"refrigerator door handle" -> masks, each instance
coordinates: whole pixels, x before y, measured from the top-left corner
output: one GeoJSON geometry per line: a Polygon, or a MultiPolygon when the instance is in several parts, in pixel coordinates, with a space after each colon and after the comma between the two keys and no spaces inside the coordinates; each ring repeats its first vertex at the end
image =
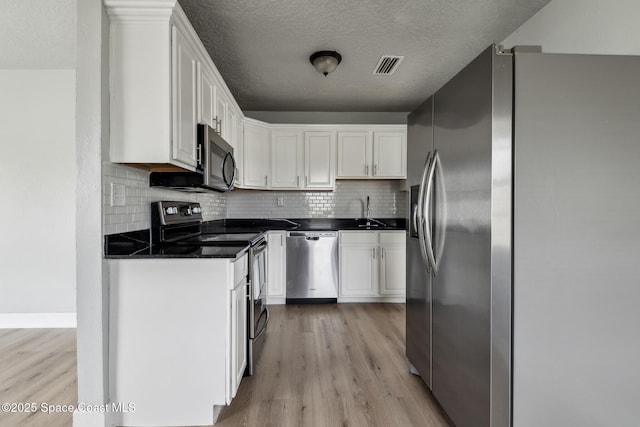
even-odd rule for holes
{"type": "Polygon", "coordinates": [[[442,163],[438,154],[434,169],[435,173],[434,176],[437,186],[438,201],[436,205],[437,211],[436,211],[440,219],[439,221],[440,225],[436,230],[437,246],[434,257],[434,271],[437,275],[444,249],[446,232],[447,211],[446,190],[444,179],[444,175],[442,167],[442,163]]]}
{"type": "Polygon", "coordinates": [[[435,277],[437,275],[437,267],[433,247],[433,240],[431,226],[432,221],[429,208],[430,203],[433,193],[433,183],[436,166],[439,161],[439,153],[435,150],[430,169],[427,178],[427,182],[424,199],[423,210],[426,214],[423,220],[423,226],[425,245],[427,256],[435,277]]]}
{"type": "Polygon", "coordinates": [[[429,152],[427,156],[426,163],[423,172],[419,189],[416,211],[415,217],[416,219],[416,229],[418,236],[420,250],[423,261],[428,272],[432,271],[431,270],[426,250],[425,235],[423,227],[424,217],[424,207],[425,187],[428,174],[432,164],[431,153],[429,152]]]}

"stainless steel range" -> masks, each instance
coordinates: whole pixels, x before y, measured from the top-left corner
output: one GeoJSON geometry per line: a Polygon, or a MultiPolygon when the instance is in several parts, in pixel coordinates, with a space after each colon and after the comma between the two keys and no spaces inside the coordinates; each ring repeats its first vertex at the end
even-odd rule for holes
{"type": "Polygon", "coordinates": [[[160,201],[151,204],[152,218],[152,244],[164,247],[168,250],[174,250],[178,251],[182,248],[217,246],[243,246],[250,245],[249,252],[248,285],[247,293],[248,333],[248,359],[246,375],[253,375],[256,362],[264,343],[266,330],[269,320],[269,313],[266,303],[266,253],[267,243],[264,233],[202,233],[202,210],[200,204],[195,202],[182,202],[160,201]]]}

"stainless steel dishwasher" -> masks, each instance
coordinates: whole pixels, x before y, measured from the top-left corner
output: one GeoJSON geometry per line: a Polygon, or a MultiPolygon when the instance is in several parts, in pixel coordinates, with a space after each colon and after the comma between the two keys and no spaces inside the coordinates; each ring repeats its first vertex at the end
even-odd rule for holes
{"type": "Polygon", "coordinates": [[[287,233],[286,256],[286,303],[290,304],[301,303],[337,303],[338,275],[338,233],[334,231],[321,231],[297,232],[293,231],[287,233]]]}

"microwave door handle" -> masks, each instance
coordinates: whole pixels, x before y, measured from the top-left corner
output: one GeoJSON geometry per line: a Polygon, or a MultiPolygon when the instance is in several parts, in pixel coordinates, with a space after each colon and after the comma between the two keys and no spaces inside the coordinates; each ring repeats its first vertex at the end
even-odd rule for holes
{"type": "Polygon", "coordinates": [[[235,181],[235,173],[236,167],[235,160],[230,152],[227,152],[223,160],[222,165],[222,173],[223,179],[225,183],[228,187],[229,188],[233,187],[233,185],[235,181]],[[232,173],[231,180],[228,180],[228,179],[225,172],[225,166],[226,162],[230,159],[232,162],[232,173]]]}

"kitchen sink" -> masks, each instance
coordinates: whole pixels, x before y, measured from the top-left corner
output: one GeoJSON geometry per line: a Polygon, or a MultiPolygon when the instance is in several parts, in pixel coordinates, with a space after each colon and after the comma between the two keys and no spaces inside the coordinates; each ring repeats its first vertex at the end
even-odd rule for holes
{"type": "Polygon", "coordinates": [[[356,218],[355,220],[358,227],[361,228],[369,228],[386,227],[387,225],[383,222],[376,219],[370,218],[356,218]]]}

